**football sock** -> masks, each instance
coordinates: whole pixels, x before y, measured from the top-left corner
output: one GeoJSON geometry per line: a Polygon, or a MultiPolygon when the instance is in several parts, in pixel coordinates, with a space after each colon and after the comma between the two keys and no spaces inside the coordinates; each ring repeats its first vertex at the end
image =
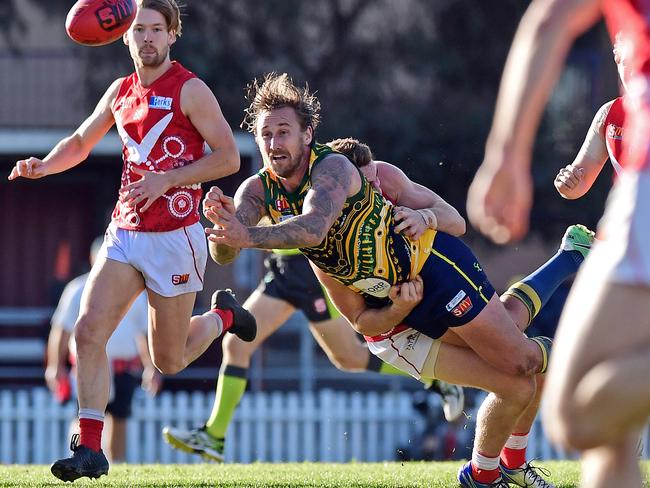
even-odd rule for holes
{"type": "Polygon", "coordinates": [[[211,414],[206,424],[206,429],[209,434],[216,438],[224,438],[236,408],[240,401],[245,391],[247,383],[247,375],[248,369],[229,365],[224,365],[221,369],[218,377],[216,390],[215,401],[211,414]]]}
{"type": "Polygon", "coordinates": [[[572,251],[560,250],[550,259],[538,269],[520,281],[512,285],[504,294],[513,296],[519,299],[526,307],[529,313],[529,324],[546,303],[561,283],[576,273],[580,265],[584,259],[581,253],[577,251],[572,251]]]}
{"type": "Polygon", "coordinates": [[[508,439],[505,446],[501,452],[500,458],[503,465],[509,469],[516,469],[523,465],[526,461],[526,452],[529,435],[528,433],[513,433],[508,439]]]}
{"type": "Polygon", "coordinates": [[[102,433],[104,422],[104,415],[101,411],[87,408],[79,408],[79,421],[80,433],[79,444],[89,448],[97,452],[101,451],[101,445],[102,433]]]}
{"type": "Polygon", "coordinates": [[[500,475],[500,472],[498,468],[499,464],[499,457],[488,457],[481,454],[477,451],[473,450],[471,462],[472,478],[480,483],[491,483],[497,479],[500,475]]]}

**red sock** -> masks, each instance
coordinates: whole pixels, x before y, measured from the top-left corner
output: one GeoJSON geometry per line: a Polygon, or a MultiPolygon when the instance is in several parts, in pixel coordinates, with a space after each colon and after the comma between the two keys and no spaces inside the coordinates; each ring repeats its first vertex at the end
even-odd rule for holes
{"type": "Polygon", "coordinates": [[[104,422],[99,420],[84,418],[79,419],[80,433],[80,437],[79,444],[92,449],[98,453],[101,449],[101,439],[104,422]]]}
{"type": "Polygon", "coordinates": [[[501,461],[504,466],[509,469],[516,469],[523,465],[526,461],[526,453],[528,437],[526,433],[513,433],[508,440],[506,446],[502,450],[500,456],[501,461]]]}
{"type": "Polygon", "coordinates": [[[498,468],[491,470],[482,469],[478,468],[471,462],[472,476],[476,482],[487,484],[491,483],[499,477],[500,473],[498,468]]]}
{"type": "Polygon", "coordinates": [[[234,315],[231,310],[221,309],[213,309],[212,311],[219,315],[222,321],[223,327],[222,333],[224,333],[230,329],[233,325],[234,315]]]}

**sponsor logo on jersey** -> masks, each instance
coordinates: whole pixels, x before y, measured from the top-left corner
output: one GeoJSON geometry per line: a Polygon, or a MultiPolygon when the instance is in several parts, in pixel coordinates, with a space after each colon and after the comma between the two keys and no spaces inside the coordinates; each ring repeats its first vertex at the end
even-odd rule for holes
{"type": "Polygon", "coordinates": [[[460,303],[460,302],[466,295],[467,294],[463,291],[465,290],[460,290],[457,294],[446,306],[446,310],[449,312],[460,303]]]}
{"type": "Polygon", "coordinates": [[[368,278],[364,279],[358,280],[352,284],[354,286],[363,292],[369,295],[381,298],[387,297],[391,286],[388,282],[382,279],[378,278],[368,278]]]}
{"type": "Polygon", "coordinates": [[[470,310],[474,307],[470,297],[466,296],[456,307],[451,310],[452,315],[459,318],[466,314],[470,310]]]}
{"type": "Polygon", "coordinates": [[[190,277],[189,273],[187,274],[176,274],[172,275],[171,280],[172,284],[176,286],[186,284],[189,282],[189,277],[190,277]]]}
{"type": "Polygon", "coordinates": [[[155,109],[168,110],[172,110],[172,103],[173,99],[169,97],[152,96],[149,103],[149,107],[155,109]]]}
{"type": "Polygon", "coordinates": [[[607,127],[607,137],[608,137],[615,140],[622,140],[623,136],[623,128],[619,126],[617,126],[613,124],[609,124],[607,127]]]}

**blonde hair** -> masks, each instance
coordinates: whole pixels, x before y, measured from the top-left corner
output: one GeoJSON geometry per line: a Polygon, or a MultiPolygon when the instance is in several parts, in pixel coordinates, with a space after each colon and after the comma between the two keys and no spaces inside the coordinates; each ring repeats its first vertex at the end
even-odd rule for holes
{"type": "Polygon", "coordinates": [[[255,133],[257,122],[261,113],[285,107],[290,107],[294,109],[300,122],[301,129],[305,130],[310,126],[314,131],[320,122],[320,103],[314,93],[310,92],[307,84],[302,88],[297,87],[287,73],[279,74],[273,72],[266,75],[262,81],[256,79],[247,86],[247,93],[246,97],[250,104],[245,111],[245,116],[241,124],[242,128],[250,132],[255,133]]]}
{"type": "Polygon", "coordinates": [[[341,153],[347,157],[353,164],[360,168],[366,166],[373,160],[373,156],[369,146],[353,138],[340,138],[328,142],[327,145],[336,151],[341,153]]]}
{"type": "Polygon", "coordinates": [[[137,0],[138,9],[150,9],[159,12],[166,20],[168,30],[175,33],[176,37],[180,37],[182,33],[182,24],[180,7],[175,0],[137,0]]]}

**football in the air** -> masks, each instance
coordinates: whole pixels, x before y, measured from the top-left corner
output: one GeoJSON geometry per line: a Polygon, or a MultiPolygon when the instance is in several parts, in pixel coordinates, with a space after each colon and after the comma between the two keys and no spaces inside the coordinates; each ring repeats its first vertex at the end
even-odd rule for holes
{"type": "Polygon", "coordinates": [[[136,0],[78,0],[69,11],[66,20],[66,31],[70,38],[78,43],[89,46],[98,46],[110,43],[120,38],[128,29],[135,18],[137,10],[136,0]]]}

